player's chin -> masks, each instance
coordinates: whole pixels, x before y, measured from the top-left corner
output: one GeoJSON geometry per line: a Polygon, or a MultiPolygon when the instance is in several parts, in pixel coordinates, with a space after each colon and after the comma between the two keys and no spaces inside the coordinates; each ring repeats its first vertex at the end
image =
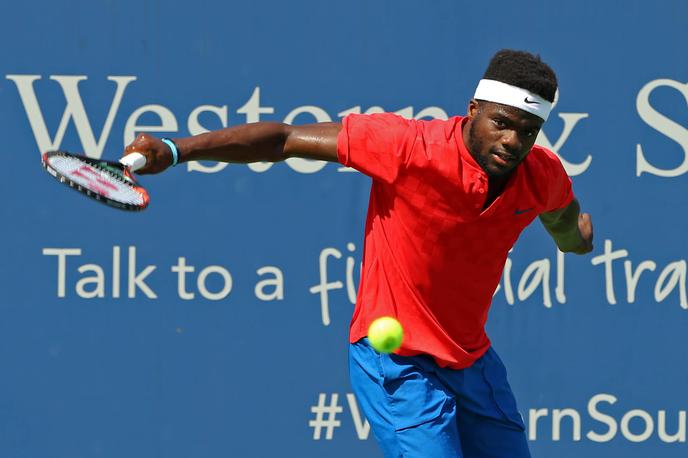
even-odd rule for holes
{"type": "Polygon", "coordinates": [[[515,166],[507,166],[491,163],[490,165],[489,163],[486,171],[487,175],[496,178],[505,176],[509,174],[513,170],[515,166]]]}

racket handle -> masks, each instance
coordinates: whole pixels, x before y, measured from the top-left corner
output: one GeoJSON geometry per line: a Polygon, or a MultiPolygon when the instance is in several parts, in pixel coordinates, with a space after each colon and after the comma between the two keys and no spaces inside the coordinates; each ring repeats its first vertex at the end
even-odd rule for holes
{"type": "Polygon", "coordinates": [[[119,162],[133,172],[145,166],[147,161],[145,156],[141,153],[135,152],[136,153],[131,153],[121,158],[119,162]]]}

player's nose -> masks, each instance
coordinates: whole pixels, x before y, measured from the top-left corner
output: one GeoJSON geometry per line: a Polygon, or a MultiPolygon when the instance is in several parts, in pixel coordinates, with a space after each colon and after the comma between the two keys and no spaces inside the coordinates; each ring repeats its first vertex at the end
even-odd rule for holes
{"type": "Polygon", "coordinates": [[[503,134],[501,138],[501,143],[503,148],[512,155],[519,156],[522,148],[523,147],[523,143],[519,137],[518,133],[514,130],[506,130],[503,134]]]}

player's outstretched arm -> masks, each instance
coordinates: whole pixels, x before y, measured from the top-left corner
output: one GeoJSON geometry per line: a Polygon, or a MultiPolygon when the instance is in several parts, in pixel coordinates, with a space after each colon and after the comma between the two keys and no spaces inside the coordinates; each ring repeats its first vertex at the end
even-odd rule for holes
{"type": "MultiPolygon", "coordinates": [[[[273,122],[260,122],[231,127],[190,137],[173,139],[179,150],[179,162],[202,160],[245,163],[262,161],[273,162],[281,161],[290,157],[299,157],[337,162],[337,136],[342,127],[341,123],[321,123],[295,126],[273,122]]],[[[172,164],[172,154],[169,146],[161,140],[148,134],[140,134],[124,151],[125,155],[134,152],[142,153],[146,158],[146,166],[136,172],[142,174],[150,174],[162,172],[172,164]]]]}
{"type": "Polygon", "coordinates": [[[563,252],[572,252],[578,254],[585,254],[591,252],[593,248],[593,229],[590,215],[586,213],[580,213],[580,204],[575,198],[568,206],[562,209],[551,212],[540,214],[540,219],[542,223],[554,240],[558,247],[563,252]]]}

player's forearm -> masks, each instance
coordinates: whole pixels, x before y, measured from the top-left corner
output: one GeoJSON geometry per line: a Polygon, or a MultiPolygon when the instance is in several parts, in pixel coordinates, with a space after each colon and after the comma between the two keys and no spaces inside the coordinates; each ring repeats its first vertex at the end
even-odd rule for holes
{"type": "Polygon", "coordinates": [[[262,161],[275,162],[286,159],[285,145],[288,135],[288,125],[274,122],[262,122],[235,126],[190,137],[175,139],[180,155],[179,162],[202,160],[245,163],[262,161]]]}
{"type": "Polygon", "coordinates": [[[546,214],[542,214],[540,218],[544,226],[562,252],[578,252],[584,243],[578,224],[580,212],[580,206],[577,200],[574,200],[566,209],[555,217],[552,217],[546,214]]]}

